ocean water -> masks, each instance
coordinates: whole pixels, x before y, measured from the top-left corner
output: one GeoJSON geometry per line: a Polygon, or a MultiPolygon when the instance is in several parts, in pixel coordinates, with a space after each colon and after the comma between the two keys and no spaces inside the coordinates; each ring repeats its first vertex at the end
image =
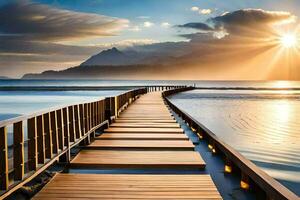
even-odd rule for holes
{"type": "Polygon", "coordinates": [[[300,91],[292,91],[282,90],[278,91],[268,90],[218,90],[213,89],[209,90],[194,90],[178,94],[171,97],[172,102],[185,111],[213,132],[225,142],[233,147],[269,174],[298,195],[300,197],[300,91]]]}

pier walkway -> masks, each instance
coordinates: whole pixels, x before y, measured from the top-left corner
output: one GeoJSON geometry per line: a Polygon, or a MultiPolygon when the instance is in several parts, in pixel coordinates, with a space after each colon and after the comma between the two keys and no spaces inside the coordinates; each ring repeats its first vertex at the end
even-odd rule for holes
{"type": "Polygon", "coordinates": [[[141,96],[118,116],[115,120],[101,135],[97,136],[93,142],[86,146],[83,146],[81,150],[70,163],[70,168],[88,169],[115,169],[162,170],[160,173],[128,174],[124,173],[114,174],[100,174],[92,171],[88,173],[58,173],[52,179],[33,199],[36,200],[43,200],[84,199],[203,199],[207,200],[214,199],[222,199],[217,189],[210,176],[204,173],[186,175],[181,173],[165,174],[163,170],[187,170],[191,169],[202,171],[205,167],[205,163],[198,152],[194,151],[194,146],[170,112],[163,99],[160,92],[152,92],[141,96]]]}

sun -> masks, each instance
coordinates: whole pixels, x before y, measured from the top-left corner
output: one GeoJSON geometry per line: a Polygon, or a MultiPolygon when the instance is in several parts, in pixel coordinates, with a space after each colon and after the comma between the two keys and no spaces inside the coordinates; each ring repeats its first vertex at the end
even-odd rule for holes
{"type": "Polygon", "coordinates": [[[297,44],[297,38],[295,34],[290,34],[291,33],[283,35],[282,35],[280,39],[281,44],[285,47],[287,48],[291,48],[296,46],[297,44]]]}

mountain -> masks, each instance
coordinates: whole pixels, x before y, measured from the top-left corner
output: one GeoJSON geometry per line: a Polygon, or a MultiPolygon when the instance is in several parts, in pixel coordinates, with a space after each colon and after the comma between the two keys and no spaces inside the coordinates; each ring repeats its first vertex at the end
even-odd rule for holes
{"type": "Polygon", "coordinates": [[[146,77],[150,79],[155,79],[155,77],[164,76],[163,79],[166,79],[176,72],[176,70],[172,70],[172,67],[161,65],[130,65],[108,66],[102,66],[97,65],[93,66],[78,66],[59,71],[55,71],[51,70],[40,73],[32,74],[25,74],[21,79],[69,79],[67,78],[74,79],[72,78],[81,79],[144,79],[146,77]]]}
{"type": "Polygon", "coordinates": [[[98,54],[94,55],[81,64],[81,66],[93,66],[97,65],[106,66],[114,66],[127,65],[136,64],[142,59],[140,55],[139,57],[139,54],[133,51],[123,52],[114,47],[114,48],[106,50],[103,51],[98,54]]]}
{"type": "Polygon", "coordinates": [[[5,76],[0,76],[0,79],[11,79],[9,77],[5,76]]]}
{"type": "Polygon", "coordinates": [[[80,78],[86,79],[89,78],[94,79],[92,78],[100,79],[104,78],[115,79],[126,79],[130,78],[137,79],[146,78],[155,79],[155,77],[160,77],[164,79],[169,79],[178,72],[178,67],[176,64],[177,56],[172,56],[176,50],[172,51],[157,51],[157,48],[152,48],[128,49],[121,51],[115,47],[104,51],[92,56],[88,59],[78,66],[72,67],[64,70],[56,71],[50,70],[35,74],[26,74],[21,78],[26,79],[42,79],[46,78],[51,79],[80,78]]]}

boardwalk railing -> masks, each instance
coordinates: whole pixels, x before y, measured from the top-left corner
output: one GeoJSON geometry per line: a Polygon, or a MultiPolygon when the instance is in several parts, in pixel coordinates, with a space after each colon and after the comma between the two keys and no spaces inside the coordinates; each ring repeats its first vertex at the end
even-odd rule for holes
{"type": "Polygon", "coordinates": [[[261,199],[274,200],[299,200],[299,197],[285,187],[273,178],[267,174],[252,162],[246,158],[237,151],[230,146],[225,143],[220,139],[212,132],[202,124],[195,119],[187,113],[181,110],[168,99],[167,97],[173,94],[190,90],[195,88],[191,87],[186,87],[188,88],[183,88],[166,91],[162,94],[165,100],[172,110],[178,114],[182,119],[184,119],[191,128],[198,136],[202,140],[206,140],[208,144],[208,148],[214,153],[220,154],[224,159],[224,173],[235,173],[239,175],[241,179],[240,184],[242,189],[247,189],[251,188],[255,190],[260,193],[261,199]]]}
{"type": "Polygon", "coordinates": [[[89,143],[91,135],[99,128],[107,124],[110,118],[120,112],[123,107],[135,100],[138,96],[147,92],[146,88],[142,88],[129,91],[114,97],[104,98],[97,101],[89,102],[50,109],[31,114],[27,116],[23,116],[3,121],[0,122],[0,199],[8,195],[32,179],[47,168],[56,161],[68,162],[70,159],[70,149],[80,143],[89,143]]]}
{"type": "Polygon", "coordinates": [[[186,87],[184,86],[145,86],[138,89],[134,89],[113,97],[102,98],[97,101],[83,103],[48,109],[44,111],[40,111],[32,114],[2,121],[0,121],[0,199],[5,198],[22,186],[30,181],[57,161],[62,162],[70,162],[70,150],[77,145],[84,145],[89,144],[91,139],[97,129],[107,126],[114,118],[118,117],[119,113],[129,104],[135,100],[139,96],[148,92],[186,87]]]}

